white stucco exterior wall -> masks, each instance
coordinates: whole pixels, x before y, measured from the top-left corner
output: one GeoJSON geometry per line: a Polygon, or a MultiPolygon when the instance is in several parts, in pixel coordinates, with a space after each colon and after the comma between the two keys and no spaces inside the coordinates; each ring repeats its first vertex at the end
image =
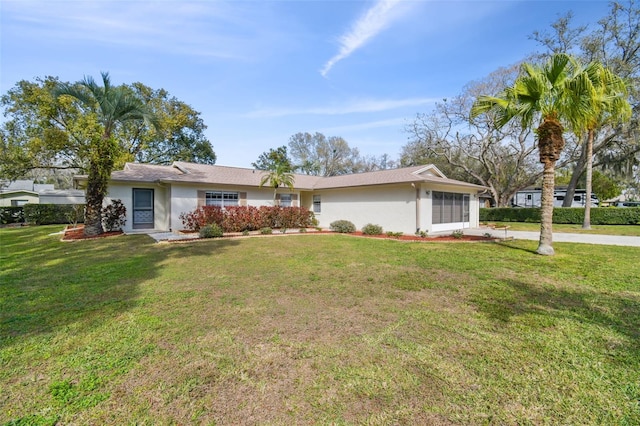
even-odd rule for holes
{"type": "Polygon", "coordinates": [[[408,184],[349,188],[314,191],[314,195],[321,195],[321,213],[315,215],[321,227],[329,228],[330,223],[336,220],[348,220],[354,223],[357,229],[361,229],[365,225],[370,223],[382,226],[385,231],[402,232],[406,234],[413,234],[416,230],[416,188],[408,184]]]}
{"type": "Polygon", "coordinates": [[[169,200],[170,196],[170,188],[166,186],[147,184],[124,184],[112,182],[109,186],[108,195],[104,201],[104,205],[108,204],[114,199],[120,199],[123,203],[127,212],[126,222],[123,231],[128,232],[133,231],[133,188],[154,189],[154,226],[153,230],[160,231],[168,231],[170,227],[169,221],[170,217],[169,209],[171,204],[169,200]]]}
{"type": "Polygon", "coordinates": [[[479,203],[476,191],[463,187],[453,187],[449,185],[437,185],[419,184],[415,186],[408,184],[401,184],[314,191],[313,195],[321,195],[321,213],[315,215],[321,227],[328,228],[333,221],[342,219],[352,221],[358,230],[368,223],[380,225],[385,231],[402,232],[409,235],[414,234],[418,229],[432,233],[443,232],[479,226],[479,203]],[[432,193],[433,191],[454,192],[469,195],[469,222],[463,222],[436,224],[432,224],[432,193]]]}

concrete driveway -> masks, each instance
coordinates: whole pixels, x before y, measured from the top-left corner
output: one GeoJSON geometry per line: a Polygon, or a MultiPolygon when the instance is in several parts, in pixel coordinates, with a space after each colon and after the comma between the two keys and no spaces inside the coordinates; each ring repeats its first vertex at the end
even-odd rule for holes
{"type": "MultiPolygon", "coordinates": [[[[640,237],[588,234],[565,233],[553,232],[553,242],[565,242],[624,246],[631,246],[640,247],[640,237]]],[[[494,229],[486,227],[475,228],[463,229],[464,233],[470,235],[483,235],[488,233],[497,238],[511,237],[515,239],[535,240],[539,240],[540,232],[515,231],[500,229],[494,229]]]]}

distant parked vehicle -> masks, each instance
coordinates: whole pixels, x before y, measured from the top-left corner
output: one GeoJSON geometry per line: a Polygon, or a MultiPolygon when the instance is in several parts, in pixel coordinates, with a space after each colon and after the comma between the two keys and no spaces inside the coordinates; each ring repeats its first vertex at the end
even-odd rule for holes
{"type": "MultiPolygon", "coordinates": [[[[513,207],[541,207],[541,188],[530,188],[517,192],[513,198],[511,203],[513,207]]],[[[582,189],[576,189],[572,200],[571,207],[584,207],[586,203],[586,190],[582,189]]],[[[556,190],[554,193],[554,207],[562,207],[566,194],[566,190],[556,190]]],[[[591,193],[591,205],[596,207],[599,203],[599,201],[595,195],[591,193]]]]}
{"type": "Polygon", "coordinates": [[[640,207],[640,202],[630,201],[627,201],[623,202],[619,202],[615,203],[615,206],[618,207],[640,207]]]}

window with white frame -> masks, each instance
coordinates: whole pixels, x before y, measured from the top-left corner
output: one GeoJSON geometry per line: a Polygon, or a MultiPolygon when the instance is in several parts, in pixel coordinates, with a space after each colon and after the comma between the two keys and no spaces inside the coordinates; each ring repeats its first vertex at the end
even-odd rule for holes
{"type": "Polygon", "coordinates": [[[284,207],[291,207],[292,205],[292,195],[290,194],[279,194],[279,206],[284,207]]]}
{"type": "Polygon", "coordinates": [[[321,196],[319,195],[313,195],[313,212],[316,213],[321,213],[321,196]]]}
{"type": "Polygon", "coordinates": [[[211,191],[207,191],[205,195],[205,205],[224,207],[233,206],[239,206],[239,192],[211,191]]]}

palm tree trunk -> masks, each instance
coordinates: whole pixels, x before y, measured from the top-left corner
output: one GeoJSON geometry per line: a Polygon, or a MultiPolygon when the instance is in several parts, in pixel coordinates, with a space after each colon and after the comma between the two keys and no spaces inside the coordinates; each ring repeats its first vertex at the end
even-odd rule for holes
{"type": "Polygon", "coordinates": [[[86,203],[84,223],[84,236],[89,237],[99,235],[103,232],[101,217],[104,194],[106,191],[106,182],[100,176],[100,174],[95,172],[96,167],[94,165],[90,165],[86,194],[86,203]]]}
{"type": "Polygon", "coordinates": [[[539,245],[537,249],[537,253],[543,255],[554,255],[554,250],[552,246],[552,241],[553,233],[552,229],[553,211],[553,206],[555,179],[555,160],[548,160],[544,162],[543,177],[541,200],[541,224],[539,245]]]}
{"type": "Polygon", "coordinates": [[[587,162],[586,169],[586,190],[585,211],[582,229],[588,230],[591,229],[590,219],[591,201],[592,185],[593,151],[594,130],[589,130],[588,132],[586,158],[587,162]]]}
{"type": "Polygon", "coordinates": [[[95,236],[103,233],[102,220],[102,212],[103,202],[108,190],[108,183],[114,164],[114,158],[116,150],[115,142],[111,139],[109,134],[105,133],[94,145],[89,165],[86,195],[86,202],[84,236],[95,236]]]}

